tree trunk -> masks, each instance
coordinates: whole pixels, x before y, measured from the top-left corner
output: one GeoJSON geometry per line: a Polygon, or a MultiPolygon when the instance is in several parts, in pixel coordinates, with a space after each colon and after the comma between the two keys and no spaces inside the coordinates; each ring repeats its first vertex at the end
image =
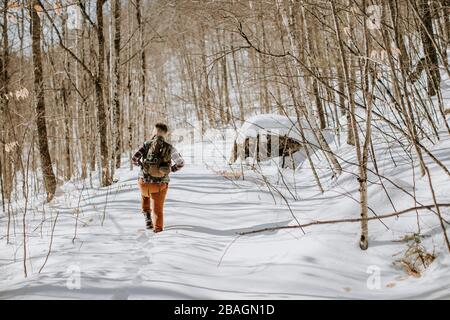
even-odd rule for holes
{"type": "Polygon", "coordinates": [[[146,72],[147,74],[146,67],[146,59],[144,37],[145,33],[144,32],[144,28],[142,20],[142,15],[141,0],[136,0],[135,5],[136,3],[136,16],[137,26],[139,31],[140,51],[140,72],[141,77],[140,86],[141,90],[140,95],[141,95],[142,111],[143,131],[144,139],[148,139],[148,116],[146,106],[146,72]]]}
{"type": "Polygon", "coordinates": [[[360,241],[360,247],[363,251],[368,248],[368,234],[366,225],[367,221],[367,207],[366,209],[367,200],[363,198],[367,196],[367,190],[363,181],[366,179],[362,164],[363,164],[362,156],[360,146],[359,135],[356,123],[356,117],[355,102],[353,98],[353,94],[350,82],[349,70],[342,40],[334,1],[330,1],[333,17],[334,27],[339,49],[339,51],[347,92],[347,98],[349,101],[350,108],[349,109],[352,125],[354,141],[355,141],[355,149],[359,167],[360,195],[361,219],[365,222],[362,222],[360,241]]]}
{"type": "Polygon", "coordinates": [[[446,36],[445,51],[447,51],[447,49],[450,44],[450,0],[441,0],[441,4],[443,8],[443,13],[445,26],[444,27],[446,31],[446,36]]]}
{"type": "Polygon", "coordinates": [[[113,71],[114,75],[113,104],[113,127],[115,163],[115,168],[120,168],[121,164],[121,155],[122,127],[121,104],[121,95],[122,91],[121,88],[120,59],[120,53],[121,31],[120,25],[121,23],[121,0],[115,0],[114,5],[114,25],[115,29],[114,44],[114,69],[113,71]]]}
{"type": "Polygon", "coordinates": [[[232,32],[231,37],[231,48],[232,54],[233,68],[236,85],[236,95],[238,99],[239,113],[239,120],[244,121],[245,118],[243,100],[243,96],[241,88],[240,78],[239,71],[237,67],[237,64],[236,53],[234,49],[234,35],[232,32]]]}
{"type": "MultiPolygon", "coordinates": [[[[371,143],[372,111],[373,94],[372,89],[373,91],[375,75],[372,76],[372,80],[369,86],[370,64],[369,59],[364,59],[360,62],[363,64],[363,74],[362,85],[364,97],[364,101],[366,106],[366,122],[364,143],[362,147],[362,158],[359,164],[359,170],[360,174],[359,178],[360,190],[360,208],[361,224],[360,247],[363,251],[368,248],[368,203],[367,180],[368,154],[370,143],[371,143]]],[[[367,25],[367,19],[364,19],[363,25],[364,29],[364,53],[366,57],[370,55],[370,36],[367,25]]],[[[362,6],[365,14],[366,12],[366,0],[363,0],[362,6]]]]}
{"type": "Polygon", "coordinates": [[[41,163],[41,167],[43,174],[44,184],[47,194],[47,201],[51,201],[54,196],[56,188],[56,179],[53,171],[51,158],[48,145],[45,111],[44,85],[43,80],[43,73],[41,53],[41,25],[40,18],[37,11],[39,7],[38,1],[34,0],[32,2],[31,15],[31,27],[32,49],[32,54],[34,70],[34,87],[36,103],[36,123],[38,135],[38,143],[41,163]]]}
{"type": "Polygon", "coordinates": [[[420,34],[423,46],[426,64],[427,82],[428,95],[432,96],[436,95],[440,85],[440,75],[438,65],[438,58],[436,49],[433,44],[432,39],[434,37],[432,17],[430,7],[428,0],[418,0],[419,4],[419,10],[422,22],[423,23],[419,23],[420,29],[420,34]]]}
{"type": "Polygon", "coordinates": [[[399,10],[397,1],[393,0],[387,0],[390,13],[390,16],[392,24],[392,28],[394,32],[395,42],[400,52],[400,61],[405,67],[408,71],[410,68],[410,60],[400,29],[400,25],[398,17],[399,17],[399,10]]]}
{"type": "Polygon", "coordinates": [[[64,80],[62,86],[62,98],[64,117],[64,134],[65,138],[64,153],[64,177],[66,181],[70,180],[72,177],[72,172],[71,151],[71,140],[70,136],[71,130],[70,122],[71,118],[71,115],[68,102],[68,89],[66,88],[67,84],[64,80]]]}
{"type": "Polygon", "coordinates": [[[97,117],[100,140],[100,160],[102,173],[101,176],[101,182],[102,186],[107,186],[111,184],[111,180],[109,166],[107,128],[107,117],[105,107],[103,90],[104,82],[104,69],[105,47],[105,43],[103,31],[104,27],[103,22],[103,6],[106,0],[98,0],[96,8],[97,26],[98,56],[98,65],[97,74],[95,80],[95,89],[97,101],[97,117]]]}
{"type": "Polygon", "coordinates": [[[209,76],[207,68],[207,59],[206,61],[207,54],[206,42],[207,43],[205,28],[202,24],[201,26],[201,30],[200,43],[202,55],[201,57],[202,63],[202,72],[204,80],[203,79],[204,84],[202,89],[203,93],[202,95],[203,105],[206,110],[207,116],[209,121],[209,125],[213,128],[217,128],[212,102],[211,92],[209,84],[209,76]]]}

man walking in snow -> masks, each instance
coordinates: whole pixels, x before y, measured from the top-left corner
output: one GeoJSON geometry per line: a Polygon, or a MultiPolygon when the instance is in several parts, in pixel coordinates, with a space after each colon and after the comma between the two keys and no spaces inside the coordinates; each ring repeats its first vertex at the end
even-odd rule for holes
{"type": "Polygon", "coordinates": [[[145,217],[147,229],[153,229],[155,233],[163,231],[163,210],[165,198],[168,190],[169,178],[169,173],[177,171],[184,166],[184,160],[174,147],[165,141],[168,131],[167,125],[163,123],[156,123],[153,132],[153,136],[149,141],[145,141],[143,145],[134,155],[132,159],[133,163],[141,167],[141,169],[138,180],[138,184],[141,192],[141,200],[142,212],[145,217]]]}

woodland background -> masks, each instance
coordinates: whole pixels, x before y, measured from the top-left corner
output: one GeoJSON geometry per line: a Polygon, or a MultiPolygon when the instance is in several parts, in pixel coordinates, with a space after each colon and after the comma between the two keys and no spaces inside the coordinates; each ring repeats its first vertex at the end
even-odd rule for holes
{"type": "MultiPolygon", "coordinates": [[[[321,129],[331,130],[345,144],[354,146],[358,161],[362,223],[361,247],[366,247],[364,219],[367,215],[367,166],[373,156],[372,131],[393,138],[391,133],[377,129],[376,119],[390,127],[404,150],[417,156],[416,163],[422,176],[428,175],[424,157],[431,158],[444,174],[450,175],[448,167],[435,157],[422,141],[434,143],[440,139],[438,127],[443,126],[450,132],[441,90],[441,72],[449,74],[447,51],[450,39],[449,0],[334,0],[302,1],[298,0],[230,1],[159,0],[23,1],[2,0],[1,10],[0,93],[1,98],[0,179],[3,212],[9,217],[14,213],[11,207],[17,197],[25,197],[45,191],[50,202],[57,186],[72,179],[92,179],[92,173],[97,169],[102,187],[111,185],[123,154],[130,154],[149,136],[152,123],[165,120],[171,128],[190,127],[198,120],[203,128],[236,128],[248,116],[264,113],[286,114],[309,121],[321,137],[321,129]]],[[[320,150],[328,167],[337,176],[341,173],[342,159],[338,159],[325,140],[320,138],[320,150]]]]}

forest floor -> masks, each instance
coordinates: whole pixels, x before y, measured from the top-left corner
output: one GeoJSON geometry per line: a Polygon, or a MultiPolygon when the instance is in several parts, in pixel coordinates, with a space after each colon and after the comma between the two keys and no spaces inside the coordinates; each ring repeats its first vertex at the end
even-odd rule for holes
{"type": "MultiPolygon", "coordinates": [[[[313,226],[304,230],[294,229],[243,235],[238,232],[262,228],[296,224],[291,211],[301,223],[319,220],[358,217],[357,186],[355,177],[349,173],[342,174],[337,181],[330,181],[324,194],[318,193],[311,176],[305,173],[297,184],[297,201],[289,200],[289,208],[278,195],[274,197],[257,179],[230,180],[200,164],[195,165],[188,162],[184,169],[172,175],[165,211],[165,231],[158,234],[144,230],[144,219],[140,211],[140,197],[136,182],[137,170],[131,171],[127,162],[115,173],[120,181],[107,188],[83,187],[87,182],[67,182],[52,203],[44,205],[37,203],[28,207],[27,278],[24,277],[22,220],[20,216],[11,228],[13,234],[8,245],[5,239],[6,217],[1,217],[0,272],[0,299],[200,299],[244,299],[375,298],[450,298],[450,255],[445,246],[438,218],[428,210],[419,211],[423,247],[437,258],[418,278],[393,263],[404,256],[408,242],[399,240],[417,230],[417,217],[415,212],[388,219],[369,221],[369,249],[363,252],[358,245],[359,223],[350,223],[313,226]],[[51,252],[44,268],[38,273],[48,254],[50,242],[51,252]],[[56,219],[53,240],[51,234],[56,219]]],[[[422,204],[432,204],[426,177],[416,177],[415,186],[411,181],[411,167],[405,161],[386,159],[385,164],[380,164],[397,185],[415,194],[422,204]]],[[[428,161],[439,202],[447,202],[450,197],[448,178],[439,167],[428,161]]],[[[370,205],[378,215],[393,211],[381,186],[374,184],[369,187],[370,205]]],[[[416,206],[411,198],[388,183],[385,187],[397,210],[416,206]]],[[[432,148],[433,153],[449,167],[450,163],[450,136],[443,134],[441,141],[432,148]]],[[[344,146],[340,155],[350,160],[354,151],[344,146]]],[[[450,208],[441,208],[445,218],[449,219],[450,208]]],[[[344,171],[357,172],[346,163],[344,171]]]]}

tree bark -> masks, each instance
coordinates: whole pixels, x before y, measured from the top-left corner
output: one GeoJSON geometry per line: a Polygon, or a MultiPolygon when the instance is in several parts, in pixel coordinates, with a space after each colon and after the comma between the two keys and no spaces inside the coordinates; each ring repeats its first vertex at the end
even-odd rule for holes
{"type": "Polygon", "coordinates": [[[113,69],[114,77],[113,110],[113,127],[115,163],[115,168],[120,168],[121,164],[121,157],[122,131],[121,98],[122,89],[121,91],[120,55],[121,29],[121,0],[115,0],[114,5],[114,71],[113,69]]]}
{"type": "Polygon", "coordinates": [[[69,108],[68,97],[69,99],[68,92],[68,88],[66,88],[66,83],[64,80],[62,86],[62,98],[64,117],[64,135],[65,139],[64,143],[64,177],[66,181],[70,180],[72,177],[72,173],[71,150],[71,140],[70,136],[71,130],[70,122],[71,118],[71,113],[69,108]]]}
{"type": "Polygon", "coordinates": [[[46,189],[48,202],[52,200],[54,196],[56,188],[56,179],[53,171],[51,158],[49,150],[47,133],[45,108],[44,87],[43,73],[41,51],[41,22],[37,10],[40,7],[38,1],[33,0],[31,9],[31,27],[32,49],[32,55],[34,70],[34,87],[36,103],[35,105],[36,113],[36,123],[38,135],[38,144],[45,189],[46,189]]]}
{"type": "Polygon", "coordinates": [[[440,76],[438,64],[438,58],[436,49],[432,41],[431,37],[434,37],[433,24],[431,12],[430,7],[428,0],[418,0],[419,4],[419,10],[422,22],[423,23],[419,23],[420,29],[420,34],[423,46],[424,53],[426,62],[425,67],[427,75],[427,83],[428,95],[432,96],[436,95],[440,85],[440,76]]]}
{"type": "Polygon", "coordinates": [[[140,93],[142,101],[141,100],[142,106],[142,111],[143,131],[144,139],[148,139],[148,116],[146,106],[146,76],[147,72],[146,63],[146,58],[144,38],[144,28],[142,18],[142,13],[141,0],[136,0],[135,4],[136,6],[136,16],[137,26],[139,31],[140,51],[140,74],[141,78],[140,85],[141,92],[140,93]]]}
{"type": "Polygon", "coordinates": [[[364,182],[366,179],[363,167],[363,161],[360,146],[359,135],[356,123],[356,112],[355,103],[349,79],[349,70],[347,60],[346,58],[336,11],[335,2],[330,0],[333,18],[335,32],[338,44],[340,57],[346,86],[347,88],[347,98],[349,101],[350,108],[349,109],[352,125],[354,141],[355,141],[355,149],[359,167],[360,196],[362,201],[360,201],[361,212],[362,230],[360,238],[360,247],[363,251],[368,248],[367,216],[367,199],[364,199],[367,191],[364,182]]]}
{"type": "Polygon", "coordinates": [[[403,64],[406,69],[409,70],[411,66],[410,60],[400,29],[399,16],[399,12],[398,3],[394,0],[387,0],[390,13],[391,23],[392,21],[392,27],[394,34],[395,42],[400,52],[400,57],[399,62],[403,64]]]}
{"type": "Polygon", "coordinates": [[[101,176],[101,182],[102,186],[107,186],[111,184],[111,180],[109,166],[107,128],[107,118],[104,100],[104,70],[105,48],[105,43],[103,29],[104,31],[103,12],[103,6],[106,0],[98,0],[96,8],[97,26],[98,57],[97,75],[95,79],[95,89],[97,101],[97,118],[100,140],[100,160],[102,173],[101,176]]]}

